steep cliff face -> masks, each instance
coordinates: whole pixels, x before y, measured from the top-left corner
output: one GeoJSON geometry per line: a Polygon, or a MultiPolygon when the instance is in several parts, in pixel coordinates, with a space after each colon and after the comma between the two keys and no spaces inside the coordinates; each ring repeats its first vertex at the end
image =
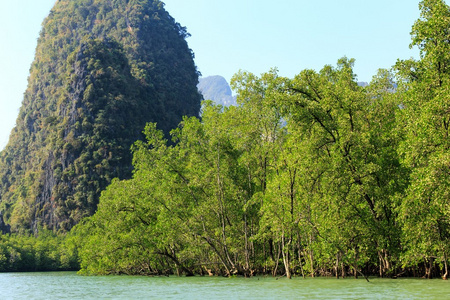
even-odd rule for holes
{"type": "Polygon", "coordinates": [[[146,122],[157,122],[159,127],[166,132],[176,127],[183,115],[199,115],[201,97],[197,90],[198,74],[193,61],[193,55],[185,40],[187,33],[165,10],[162,2],[155,0],[59,0],[44,22],[36,51],[36,56],[30,70],[28,85],[15,127],[11,133],[9,143],[0,155],[0,201],[1,231],[9,228],[13,231],[36,231],[40,226],[58,230],[68,230],[82,218],[95,212],[100,193],[114,177],[125,178],[131,177],[131,160],[130,147],[135,140],[139,139],[146,122]]]}

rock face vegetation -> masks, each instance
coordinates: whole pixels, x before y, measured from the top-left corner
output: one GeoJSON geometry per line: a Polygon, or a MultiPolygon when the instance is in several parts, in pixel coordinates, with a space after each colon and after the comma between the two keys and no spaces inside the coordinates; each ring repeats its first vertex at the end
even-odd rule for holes
{"type": "Polygon", "coordinates": [[[133,142],[141,138],[143,129],[148,121],[156,122],[159,128],[167,133],[179,123],[183,115],[198,116],[201,97],[197,91],[198,73],[193,61],[193,54],[184,39],[189,35],[164,9],[163,3],[159,1],[97,0],[59,0],[43,23],[22,106],[8,144],[0,156],[0,217],[3,231],[22,232],[36,232],[40,226],[59,231],[67,231],[84,217],[93,214],[97,206],[100,193],[114,178],[129,178],[132,170],[130,148],[133,142]]]}

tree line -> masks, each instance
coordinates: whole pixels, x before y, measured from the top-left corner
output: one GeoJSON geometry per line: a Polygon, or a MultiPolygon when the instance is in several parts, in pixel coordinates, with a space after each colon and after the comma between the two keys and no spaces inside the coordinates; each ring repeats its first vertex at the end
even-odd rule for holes
{"type": "Polygon", "coordinates": [[[230,83],[237,94],[238,106],[223,107],[208,101],[203,102],[201,119],[187,116],[172,133],[170,143],[154,123],[148,123],[144,132],[147,140],[136,142],[132,148],[134,170],[132,179],[113,181],[102,193],[97,211],[93,216],[83,219],[68,235],[76,247],[76,253],[82,274],[126,274],[245,275],[270,274],[274,276],[362,276],[377,275],[381,277],[415,276],[447,278],[450,243],[450,157],[449,153],[450,97],[450,44],[448,40],[450,9],[442,0],[425,0],[420,3],[421,17],[413,26],[411,46],[420,48],[420,60],[399,60],[392,70],[380,70],[367,87],[358,86],[353,69],[354,59],[340,58],[335,66],[325,66],[320,71],[304,70],[293,78],[282,77],[274,70],[258,76],[248,72],[238,72],[230,83]]]}

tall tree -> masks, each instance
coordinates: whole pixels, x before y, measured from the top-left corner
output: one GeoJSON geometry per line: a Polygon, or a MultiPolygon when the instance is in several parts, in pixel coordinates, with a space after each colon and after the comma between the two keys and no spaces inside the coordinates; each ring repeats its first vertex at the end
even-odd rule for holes
{"type": "MultiPolygon", "coordinates": [[[[304,151],[299,159],[299,163],[305,171],[310,165],[309,172],[301,175],[311,182],[306,186],[317,187],[310,190],[320,194],[311,197],[308,193],[298,195],[310,201],[320,201],[314,206],[320,209],[313,212],[319,214],[312,224],[319,242],[329,246],[323,248],[329,253],[321,253],[322,257],[337,258],[338,261],[344,259],[356,271],[369,259],[380,259],[371,263],[380,264],[380,276],[392,272],[391,260],[395,260],[399,243],[394,208],[393,195],[404,188],[401,180],[397,181],[402,175],[395,149],[398,140],[392,133],[395,123],[395,113],[399,108],[391,101],[389,80],[376,78],[372,91],[358,86],[353,71],[353,60],[339,59],[337,69],[327,65],[318,73],[311,70],[304,70],[292,80],[286,80],[278,98],[284,106],[290,133],[295,134],[304,151]],[[371,253],[361,249],[374,249],[371,253]]],[[[310,223],[312,218],[308,216],[310,223]]]]}
{"type": "Polygon", "coordinates": [[[401,203],[400,210],[406,248],[404,259],[404,265],[416,265],[420,262],[425,264],[426,272],[425,276],[431,277],[435,259],[443,266],[443,278],[448,278],[448,250],[450,246],[450,219],[449,184],[448,175],[450,171],[450,158],[448,153],[450,148],[449,132],[450,120],[450,94],[449,90],[450,78],[450,44],[449,40],[450,16],[450,9],[442,0],[425,0],[420,3],[421,17],[413,25],[411,47],[416,46],[420,49],[420,61],[399,61],[396,66],[400,80],[404,85],[403,89],[401,126],[405,133],[406,138],[400,148],[404,165],[411,169],[410,183],[406,196],[401,203]]]}
{"type": "Polygon", "coordinates": [[[272,94],[279,82],[276,70],[273,70],[260,76],[247,72],[239,72],[233,76],[231,84],[237,95],[238,108],[231,107],[226,113],[229,124],[233,129],[231,133],[234,147],[242,153],[238,161],[245,170],[244,184],[246,194],[244,199],[245,215],[245,224],[246,229],[245,239],[250,240],[254,255],[261,259],[260,263],[264,263],[265,269],[276,273],[278,268],[279,241],[274,239],[273,236],[260,232],[260,226],[265,226],[259,222],[267,198],[266,193],[270,180],[276,171],[275,167],[286,132],[284,128],[280,110],[272,94]],[[247,226],[252,226],[250,234],[247,226]]]}

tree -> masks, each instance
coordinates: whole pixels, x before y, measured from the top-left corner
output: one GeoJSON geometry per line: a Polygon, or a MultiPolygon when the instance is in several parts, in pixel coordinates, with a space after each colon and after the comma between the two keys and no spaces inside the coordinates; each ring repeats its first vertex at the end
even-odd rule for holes
{"type": "Polygon", "coordinates": [[[449,143],[449,131],[450,119],[449,115],[450,101],[450,95],[448,87],[450,83],[450,46],[449,39],[450,17],[450,9],[442,0],[425,0],[420,3],[421,17],[413,25],[411,46],[419,47],[421,57],[419,61],[399,61],[396,66],[399,77],[404,86],[400,124],[404,131],[405,139],[400,148],[404,165],[411,169],[410,184],[399,209],[403,228],[403,234],[406,250],[403,257],[405,266],[416,265],[421,261],[425,266],[425,276],[431,278],[436,258],[443,267],[443,279],[448,278],[448,250],[450,246],[450,232],[449,187],[448,174],[450,170],[449,143]]]}
{"type": "Polygon", "coordinates": [[[239,163],[244,170],[245,175],[242,179],[243,188],[246,192],[244,199],[244,212],[245,240],[251,243],[245,249],[253,249],[255,259],[261,259],[258,263],[263,264],[266,271],[272,270],[273,275],[277,274],[280,241],[264,230],[265,226],[261,218],[264,214],[263,210],[267,200],[266,194],[269,182],[274,175],[278,158],[286,132],[284,128],[280,110],[273,96],[279,81],[276,70],[271,70],[260,77],[248,72],[239,72],[232,77],[231,85],[237,93],[238,108],[230,107],[225,113],[229,126],[234,129],[230,132],[234,147],[240,151],[239,163]],[[252,235],[248,233],[247,226],[251,226],[252,235]]]}
{"type": "Polygon", "coordinates": [[[299,196],[304,198],[303,202],[318,208],[312,215],[317,214],[315,218],[305,215],[314,229],[317,240],[316,246],[322,243],[324,252],[320,253],[322,258],[328,257],[328,262],[323,260],[321,265],[331,263],[333,256],[337,261],[344,260],[357,272],[364,263],[379,258],[380,275],[389,274],[393,270],[391,260],[395,260],[399,243],[396,223],[394,195],[404,189],[403,180],[396,181],[403,175],[395,150],[398,141],[393,133],[395,123],[395,114],[399,107],[391,100],[389,80],[382,78],[375,78],[374,85],[370,90],[358,86],[352,69],[354,60],[339,59],[337,69],[327,65],[318,73],[311,70],[304,70],[292,80],[286,80],[277,97],[284,108],[290,134],[295,135],[298,143],[302,144],[303,153],[298,159],[302,169],[310,171],[301,175],[307,181],[306,186],[315,187],[310,190],[318,195],[312,196],[307,193],[299,196]],[[365,250],[374,248],[374,252],[365,250]]]}

